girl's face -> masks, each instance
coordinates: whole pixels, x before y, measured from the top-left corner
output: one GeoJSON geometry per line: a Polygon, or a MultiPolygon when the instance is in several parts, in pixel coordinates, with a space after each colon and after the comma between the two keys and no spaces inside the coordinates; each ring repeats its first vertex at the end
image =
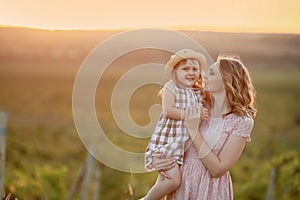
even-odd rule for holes
{"type": "Polygon", "coordinates": [[[186,62],[184,62],[175,68],[175,80],[180,84],[185,87],[190,87],[194,86],[197,81],[198,81],[200,73],[200,66],[198,61],[194,59],[187,59],[186,62]]]}
{"type": "Polygon", "coordinates": [[[215,93],[220,91],[223,90],[224,92],[224,85],[222,77],[219,70],[219,63],[217,62],[215,63],[209,67],[204,77],[206,85],[208,89],[211,93],[215,93]]]}

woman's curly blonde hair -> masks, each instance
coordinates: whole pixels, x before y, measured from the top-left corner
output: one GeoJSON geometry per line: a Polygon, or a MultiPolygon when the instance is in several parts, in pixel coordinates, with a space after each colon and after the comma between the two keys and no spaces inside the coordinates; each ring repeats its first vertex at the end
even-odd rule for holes
{"type": "Polygon", "coordinates": [[[255,90],[253,86],[251,78],[247,69],[241,61],[239,57],[235,56],[223,55],[219,55],[218,60],[219,66],[219,70],[223,80],[227,98],[230,109],[230,113],[233,113],[242,116],[249,114],[254,118],[257,111],[254,106],[255,94],[255,90]]]}

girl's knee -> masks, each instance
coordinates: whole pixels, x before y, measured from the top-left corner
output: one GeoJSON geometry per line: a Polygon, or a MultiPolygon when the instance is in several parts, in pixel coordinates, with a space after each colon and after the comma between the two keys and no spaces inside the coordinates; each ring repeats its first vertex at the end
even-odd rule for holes
{"type": "Polygon", "coordinates": [[[178,188],[180,186],[181,182],[180,178],[175,178],[177,179],[172,179],[168,180],[170,181],[169,184],[170,182],[170,187],[174,190],[178,188]]]}

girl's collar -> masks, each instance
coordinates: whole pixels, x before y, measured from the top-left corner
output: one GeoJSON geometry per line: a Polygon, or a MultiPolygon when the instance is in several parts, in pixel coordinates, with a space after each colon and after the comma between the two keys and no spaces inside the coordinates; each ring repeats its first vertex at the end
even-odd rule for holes
{"type": "Polygon", "coordinates": [[[202,89],[198,87],[188,87],[182,85],[182,84],[175,82],[177,81],[172,80],[175,86],[179,88],[185,89],[196,90],[196,91],[202,89]]]}

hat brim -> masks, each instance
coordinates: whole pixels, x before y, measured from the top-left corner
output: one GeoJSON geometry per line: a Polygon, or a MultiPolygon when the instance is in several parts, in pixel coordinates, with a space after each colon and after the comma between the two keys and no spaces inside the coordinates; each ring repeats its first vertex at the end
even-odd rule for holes
{"type": "Polygon", "coordinates": [[[181,61],[187,59],[196,59],[200,64],[200,70],[202,71],[205,69],[206,65],[206,60],[205,56],[201,53],[189,49],[185,49],[179,51],[175,54],[171,56],[170,60],[167,62],[166,67],[166,72],[168,76],[172,77],[172,72],[176,65],[181,61]]]}

